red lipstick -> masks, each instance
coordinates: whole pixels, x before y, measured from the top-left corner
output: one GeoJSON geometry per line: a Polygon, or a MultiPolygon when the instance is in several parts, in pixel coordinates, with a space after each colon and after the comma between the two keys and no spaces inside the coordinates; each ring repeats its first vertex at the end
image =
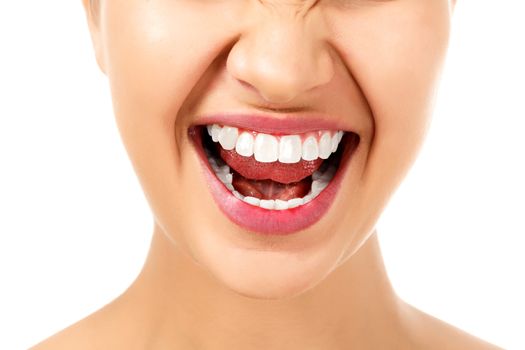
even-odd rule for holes
{"type": "Polygon", "coordinates": [[[274,235],[288,235],[304,230],[318,222],[327,212],[333,203],[352,157],[359,143],[359,135],[352,132],[347,132],[341,143],[340,160],[337,172],[328,185],[319,195],[309,202],[294,208],[283,210],[271,210],[249,204],[238,198],[219,180],[210,165],[203,144],[203,130],[206,124],[219,124],[254,130],[260,132],[275,134],[290,134],[321,130],[345,130],[335,123],[319,118],[299,118],[295,117],[283,118],[277,118],[262,116],[249,116],[237,114],[198,117],[198,122],[202,124],[190,128],[190,136],[194,143],[210,191],[215,202],[224,215],[234,223],[246,230],[256,233],[274,235]]]}

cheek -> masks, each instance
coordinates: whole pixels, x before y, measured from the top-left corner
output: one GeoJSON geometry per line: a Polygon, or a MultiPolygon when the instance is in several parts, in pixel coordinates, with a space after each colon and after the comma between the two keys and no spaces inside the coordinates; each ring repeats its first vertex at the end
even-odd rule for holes
{"type": "Polygon", "coordinates": [[[233,10],[219,12],[213,6],[203,9],[184,1],[167,1],[112,0],[104,2],[102,23],[103,27],[106,69],[110,82],[115,115],[122,139],[138,176],[151,204],[159,210],[166,204],[159,205],[167,198],[176,198],[184,177],[181,167],[184,155],[181,149],[187,140],[185,119],[178,117],[184,101],[202,78],[205,71],[231,38],[225,23],[234,23],[230,19],[233,10]],[[223,29],[219,31],[211,31],[209,26],[223,29]]]}
{"type": "Polygon", "coordinates": [[[400,183],[413,163],[423,141],[428,127],[437,82],[448,44],[449,30],[449,9],[447,0],[406,0],[387,3],[355,10],[350,18],[335,14],[332,29],[339,40],[334,41],[369,104],[374,126],[374,133],[372,138],[360,189],[362,211],[367,214],[360,232],[369,232],[378,218],[389,199],[400,183]]]}
{"type": "MultiPolygon", "coordinates": [[[[133,112],[137,109],[147,112],[150,123],[152,116],[161,116],[165,118],[172,119],[180,107],[183,100],[202,73],[201,69],[207,65],[221,46],[222,39],[205,29],[202,24],[208,16],[204,13],[198,13],[198,9],[184,5],[176,6],[173,1],[121,1],[106,1],[104,38],[108,64],[108,72],[117,107],[122,108],[121,103],[133,107],[133,112]]],[[[173,122],[173,120],[164,120],[163,122],[173,122]]]]}
{"type": "Polygon", "coordinates": [[[377,133],[381,133],[382,139],[402,134],[406,137],[396,137],[395,143],[403,142],[407,139],[420,139],[426,126],[432,100],[434,96],[435,85],[445,54],[448,41],[449,18],[447,1],[440,0],[414,1],[407,0],[360,10],[356,10],[353,17],[344,22],[340,19],[333,28],[343,40],[337,42],[352,73],[370,106],[377,133]]]}
{"type": "MultiPolygon", "coordinates": [[[[124,0],[105,1],[104,15],[104,41],[107,57],[107,68],[115,104],[117,118],[126,119],[135,124],[144,122],[167,126],[173,126],[178,112],[184,100],[202,77],[204,72],[226,43],[233,38],[233,31],[229,31],[226,24],[233,23],[232,18],[237,10],[230,7],[228,11],[218,11],[223,4],[218,1],[216,5],[202,6],[196,2],[163,0],[153,1],[124,0]],[[210,30],[210,28],[222,28],[219,30],[210,30]]],[[[127,122],[120,119],[119,123],[127,122]]]]}
{"type": "Polygon", "coordinates": [[[405,168],[411,163],[425,134],[429,122],[436,85],[448,44],[449,26],[449,15],[448,2],[440,0],[416,1],[406,0],[356,11],[352,19],[343,23],[341,18],[333,27],[344,40],[337,43],[344,53],[345,59],[370,106],[374,123],[374,135],[370,161],[374,161],[374,157],[385,156],[394,161],[382,160],[385,166],[397,164],[405,168]]]}

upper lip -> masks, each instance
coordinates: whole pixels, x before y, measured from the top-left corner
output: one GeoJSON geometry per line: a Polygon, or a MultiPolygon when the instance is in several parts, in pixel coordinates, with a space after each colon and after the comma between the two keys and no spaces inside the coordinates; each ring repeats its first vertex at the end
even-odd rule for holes
{"type": "Polygon", "coordinates": [[[319,113],[313,114],[292,114],[280,113],[276,115],[256,113],[238,113],[223,113],[198,115],[194,120],[195,125],[221,124],[270,134],[299,134],[312,131],[325,130],[331,130],[356,131],[346,126],[340,121],[334,120],[334,117],[319,113]]]}

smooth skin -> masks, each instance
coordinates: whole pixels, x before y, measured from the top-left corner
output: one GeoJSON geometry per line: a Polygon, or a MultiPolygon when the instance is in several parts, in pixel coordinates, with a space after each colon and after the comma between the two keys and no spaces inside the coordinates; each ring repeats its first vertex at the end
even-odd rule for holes
{"type": "Polygon", "coordinates": [[[99,66],[109,79],[117,123],[125,146],[156,220],[149,255],[139,276],[122,295],[98,311],[39,344],[33,349],[241,349],[245,350],[430,349],[498,349],[407,304],[396,295],[386,274],[375,229],[377,220],[417,156],[429,125],[434,97],[448,43],[450,19],[454,3],[445,0],[107,0],[83,1],[99,66]],[[305,118],[322,112],[348,129],[358,132],[362,139],[331,208],[321,220],[300,233],[284,237],[266,236],[244,230],[222,214],[211,197],[196,151],[188,136],[188,127],[198,122],[199,114],[229,112],[263,112],[276,118],[290,111],[305,118]]]}

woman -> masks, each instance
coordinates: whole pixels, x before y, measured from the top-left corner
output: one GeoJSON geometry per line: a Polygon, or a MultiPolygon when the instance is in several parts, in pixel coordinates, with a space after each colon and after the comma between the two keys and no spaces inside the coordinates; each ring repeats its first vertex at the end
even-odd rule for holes
{"type": "Polygon", "coordinates": [[[148,258],[139,276],[121,296],[98,311],[34,347],[38,349],[487,349],[497,348],[409,306],[397,297],[386,277],[374,224],[411,166],[424,139],[449,36],[449,22],[453,4],[448,0],[205,0],[98,0],[84,2],[98,63],[109,79],[118,126],[124,143],[153,212],[156,224],[148,258]]]}

